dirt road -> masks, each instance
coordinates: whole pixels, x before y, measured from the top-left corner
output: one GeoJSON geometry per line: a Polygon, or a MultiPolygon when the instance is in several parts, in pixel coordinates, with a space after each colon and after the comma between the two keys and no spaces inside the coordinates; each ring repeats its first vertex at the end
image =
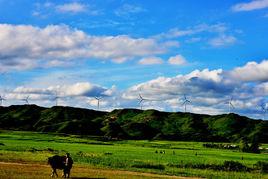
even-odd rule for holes
{"type": "MultiPolygon", "coordinates": [[[[99,169],[82,166],[74,166],[72,170],[72,178],[81,179],[105,178],[110,179],[150,179],[196,179],[198,178],[184,177],[172,176],[155,174],[149,173],[144,173],[128,171],[121,170],[103,169],[99,169]]],[[[48,165],[36,164],[16,163],[0,162],[0,178],[20,179],[27,178],[33,179],[34,178],[50,178],[51,169],[48,165]]],[[[62,172],[58,171],[59,176],[61,176],[62,172]]]]}

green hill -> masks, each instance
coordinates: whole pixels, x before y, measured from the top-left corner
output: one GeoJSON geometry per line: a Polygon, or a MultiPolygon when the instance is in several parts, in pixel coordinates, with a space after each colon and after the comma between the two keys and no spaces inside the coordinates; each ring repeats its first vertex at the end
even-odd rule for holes
{"type": "Polygon", "coordinates": [[[264,143],[268,143],[268,121],[250,119],[246,117],[231,113],[231,114],[216,115],[214,116],[188,113],[174,112],[162,112],[154,110],[122,109],[115,110],[111,112],[104,112],[86,109],[60,106],[49,108],[40,107],[35,105],[16,105],[7,107],[0,107],[0,129],[48,132],[65,133],[70,134],[91,135],[102,136],[126,139],[159,139],[193,141],[238,141],[242,138],[247,138],[250,140],[258,140],[264,143]]]}

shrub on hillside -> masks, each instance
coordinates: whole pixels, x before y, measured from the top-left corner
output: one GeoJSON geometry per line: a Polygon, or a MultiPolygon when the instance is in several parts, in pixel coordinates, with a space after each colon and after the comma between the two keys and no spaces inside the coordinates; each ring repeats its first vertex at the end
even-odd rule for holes
{"type": "Polygon", "coordinates": [[[239,149],[240,147],[240,151],[244,152],[253,153],[260,153],[259,144],[257,141],[258,140],[253,140],[251,144],[252,145],[249,145],[247,139],[243,138],[242,140],[241,138],[239,149]]]}
{"type": "Polygon", "coordinates": [[[194,163],[176,164],[169,164],[167,165],[171,167],[186,168],[203,169],[209,169],[219,171],[238,171],[242,172],[247,171],[251,171],[252,169],[247,167],[240,163],[235,161],[226,161],[222,164],[210,164],[194,163]]]}
{"type": "Polygon", "coordinates": [[[268,173],[268,162],[266,162],[258,161],[254,166],[258,171],[259,169],[261,173],[268,173]]]}
{"type": "Polygon", "coordinates": [[[248,168],[239,162],[233,161],[225,161],[223,165],[225,171],[247,171],[248,169],[248,168]]]}

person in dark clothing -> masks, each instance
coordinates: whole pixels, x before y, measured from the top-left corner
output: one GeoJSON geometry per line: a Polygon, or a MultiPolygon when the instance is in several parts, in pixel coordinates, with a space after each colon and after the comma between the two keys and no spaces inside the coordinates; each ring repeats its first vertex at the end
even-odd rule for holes
{"type": "Polygon", "coordinates": [[[73,163],[73,161],[69,153],[66,153],[64,163],[65,167],[64,168],[64,177],[67,178],[65,177],[69,178],[70,177],[70,173],[73,163]]]}

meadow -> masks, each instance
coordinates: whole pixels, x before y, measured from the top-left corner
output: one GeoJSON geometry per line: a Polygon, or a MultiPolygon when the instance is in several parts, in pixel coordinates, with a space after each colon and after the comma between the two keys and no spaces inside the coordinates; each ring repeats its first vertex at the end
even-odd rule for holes
{"type": "MultiPolygon", "coordinates": [[[[214,178],[268,178],[268,173],[255,169],[255,165],[258,161],[267,162],[268,151],[264,150],[259,154],[247,153],[243,153],[238,150],[214,149],[203,147],[203,142],[194,142],[146,140],[133,140],[103,141],[100,137],[88,136],[83,136],[59,134],[15,131],[6,131],[2,130],[0,133],[0,162],[11,163],[9,162],[37,165],[46,165],[48,157],[57,154],[63,155],[69,151],[74,161],[74,167],[73,172],[78,178],[84,175],[76,171],[80,168],[88,168],[98,170],[103,170],[108,169],[141,172],[165,175],[189,177],[214,178]],[[238,162],[247,168],[242,171],[222,170],[217,168],[223,166],[226,161],[238,162]]],[[[11,173],[12,167],[0,167],[0,178],[4,178],[11,173]]],[[[51,171],[47,168],[39,174],[43,177],[49,176],[51,171]]],[[[268,148],[268,144],[263,144],[261,148],[268,148]]],[[[29,172],[29,175],[33,175],[33,172],[29,172]]],[[[122,178],[128,178],[125,174],[122,178]]],[[[104,178],[109,178],[106,174],[104,178]]],[[[119,178],[120,175],[115,175],[119,178]]]]}

